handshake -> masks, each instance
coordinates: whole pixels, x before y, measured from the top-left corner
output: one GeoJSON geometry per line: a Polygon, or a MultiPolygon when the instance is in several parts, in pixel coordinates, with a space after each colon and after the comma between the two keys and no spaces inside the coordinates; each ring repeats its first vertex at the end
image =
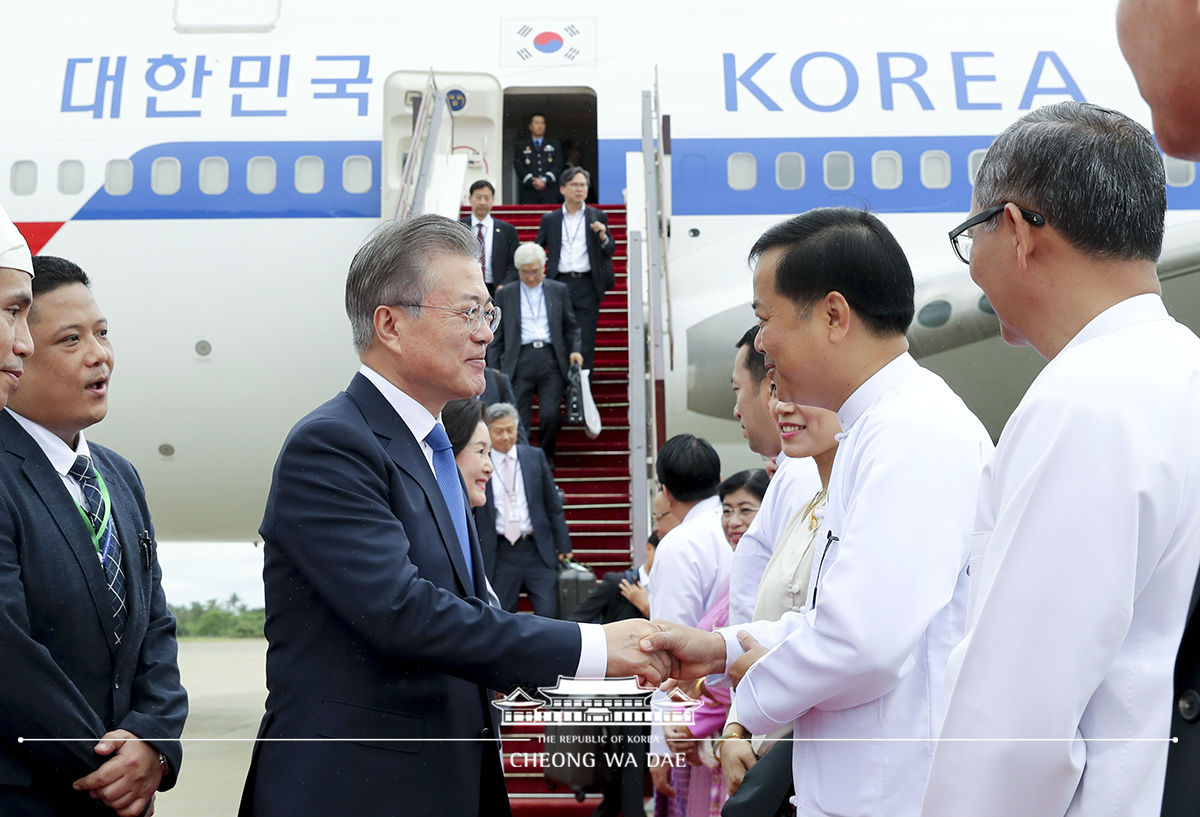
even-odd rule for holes
{"type": "MultiPolygon", "coordinates": [[[[721,635],[663,620],[628,619],[603,625],[608,648],[607,677],[637,676],[640,681],[656,685],[668,679],[687,680],[726,672],[727,659],[725,639],[721,635]]],[[[751,665],[767,651],[746,632],[740,632],[739,642],[745,651],[727,671],[735,686],[751,665]]]]}

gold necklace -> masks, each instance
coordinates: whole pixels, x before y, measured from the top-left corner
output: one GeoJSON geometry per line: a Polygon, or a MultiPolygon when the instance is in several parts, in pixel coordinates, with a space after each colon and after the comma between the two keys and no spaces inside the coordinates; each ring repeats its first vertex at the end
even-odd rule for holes
{"type": "Polygon", "coordinates": [[[816,511],[823,506],[827,498],[827,489],[822,488],[811,500],[805,510],[805,515],[808,521],[808,526],[809,530],[815,532],[819,526],[820,522],[816,515],[816,511]]]}

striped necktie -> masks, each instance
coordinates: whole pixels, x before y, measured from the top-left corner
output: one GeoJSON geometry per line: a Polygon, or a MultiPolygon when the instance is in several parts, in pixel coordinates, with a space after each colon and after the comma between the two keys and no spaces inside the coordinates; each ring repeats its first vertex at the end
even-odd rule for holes
{"type": "Polygon", "coordinates": [[[80,484],[84,500],[84,508],[93,532],[100,532],[101,559],[110,596],[110,604],[112,611],[112,628],[115,644],[119,645],[125,628],[127,613],[125,594],[125,578],[122,566],[121,549],[115,525],[110,518],[107,531],[101,531],[107,509],[104,496],[100,489],[97,473],[89,457],[81,454],[76,459],[69,471],[70,475],[80,484]]]}

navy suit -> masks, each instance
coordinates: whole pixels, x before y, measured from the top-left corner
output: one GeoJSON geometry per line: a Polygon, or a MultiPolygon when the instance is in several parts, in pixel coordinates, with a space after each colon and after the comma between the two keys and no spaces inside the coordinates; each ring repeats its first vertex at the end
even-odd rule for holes
{"type": "Polygon", "coordinates": [[[260,738],[333,738],[346,742],[257,742],[242,801],[241,815],[508,815],[490,688],[544,685],[576,672],[582,643],[578,625],[506,613],[487,602],[483,564],[473,526],[468,519],[474,582],[470,578],[448,509],[417,439],[377,388],[359,373],[345,390],[300,421],[287,437],[277,462],[260,533],[264,538],[268,697],[260,738]]]}
{"type": "Polygon", "coordinates": [[[543,137],[540,147],[534,144],[532,135],[518,142],[514,152],[514,168],[518,182],[518,204],[553,204],[561,201],[558,177],[564,167],[565,158],[560,143],[556,140],[543,137]],[[532,187],[533,178],[543,177],[546,181],[546,186],[541,192],[532,187]]]}
{"type": "Polygon", "coordinates": [[[112,813],[86,794],[72,791],[71,782],[94,771],[108,759],[92,752],[96,741],[109,730],[126,729],[166,756],[172,771],[159,788],[173,787],[182,760],[181,735],[187,713],[187,696],[179,680],[174,619],[166,608],[151,519],[140,479],[130,462],[104,446],[88,443],[94,465],[107,485],[122,558],[128,614],[120,646],[114,646],[110,592],[88,528],[70,493],[38,444],[7,412],[0,411],[0,648],[4,667],[0,675],[0,814],[43,814],[112,813]],[[16,743],[17,736],[89,738],[82,742],[16,743]]]}
{"type": "Polygon", "coordinates": [[[612,257],[616,244],[611,231],[607,229],[607,217],[601,209],[585,205],[585,222],[581,227],[585,234],[590,271],[585,273],[562,273],[559,268],[562,246],[563,209],[558,208],[543,215],[535,242],[547,249],[547,278],[565,282],[569,287],[572,304],[581,329],[582,352],[584,359],[583,369],[591,369],[594,364],[594,351],[599,309],[606,292],[615,285],[612,257]],[[606,226],[605,238],[602,242],[590,225],[598,221],[606,226]]]}
{"type": "Polygon", "coordinates": [[[638,608],[620,593],[620,584],[623,579],[633,584],[640,584],[639,572],[637,568],[631,568],[624,571],[611,571],[605,574],[599,583],[569,617],[571,621],[596,623],[601,624],[634,618],[647,618],[638,608]]]}
{"type": "MultiPolygon", "coordinates": [[[[515,252],[520,243],[516,229],[509,223],[492,216],[493,227],[491,262],[493,273],[493,281],[487,285],[490,294],[494,294],[496,287],[519,279],[514,259],[515,252]]],[[[459,220],[474,232],[477,232],[472,226],[472,215],[466,215],[459,220]]]]}
{"type": "Polygon", "coordinates": [[[1200,810],[1200,777],[1196,774],[1200,765],[1200,602],[1200,577],[1194,589],[1188,618],[1177,655],[1174,679],[1174,694],[1170,735],[1180,738],[1178,743],[1169,745],[1162,812],[1162,817],[1194,817],[1200,810]]]}
{"type": "Polygon", "coordinates": [[[570,554],[572,550],[561,500],[543,452],[537,448],[517,443],[516,451],[532,528],[531,541],[511,543],[496,532],[497,513],[492,481],[488,482],[485,504],[476,509],[476,519],[486,570],[502,606],[515,613],[522,584],[526,587],[537,615],[554,616],[558,613],[556,593],[558,554],[570,554]]]}
{"type": "Polygon", "coordinates": [[[502,309],[502,318],[487,352],[488,365],[499,369],[512,379],[522,426],[527,433],[531,426],[533,393],[539,396],[539,444],[552,464],[557,434],[562,424],[561,404],[566,382],[570,354],[581,352],[581,335],[567,286],[545,279],[542,284],[550,336],[550,347],[534,348],[530,345],[522,346],[523,297],[528,294],[522,283],[509,284],[496,294],[496,302],[502,309]]]}

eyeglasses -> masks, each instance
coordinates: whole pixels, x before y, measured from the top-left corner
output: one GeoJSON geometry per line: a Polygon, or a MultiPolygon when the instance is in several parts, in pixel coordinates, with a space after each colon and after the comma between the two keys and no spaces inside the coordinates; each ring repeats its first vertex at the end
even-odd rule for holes
{"type": "Polygon", "coordinates": [[[652,513],[652,518],[655,523],[659,522],[661,520],[672,512],[669,510],[661,513],[652,513]]]}
{"type": "MultiPolygon", "coordinates": [[[[1003,203],[982,211],[971,217],[954,229],[949,232],[949,240],[956,255],[964,264],[969,264],[972,244],[972,239],[967,231],[972,227],[987,222],[1006,208],[1007,203],[1003,203]]],[[[1034,226],[1044,226],[1045,218],[1039,213],[1017,206],[1025,220],[1034,226]]]]}
{"type": "Polygon", "coordinates": [[[391,306],[398,306],[435,309],[452,312],[461,315],[466,319],[469,331],[473,334],[478,332],[485,324],[493,333],[500,323],[502,313],[500,306],[492,306],[486,307],[482,304],[476,304],[469,308],[463,309],[416,303],[398,303],[391,306]]]}

